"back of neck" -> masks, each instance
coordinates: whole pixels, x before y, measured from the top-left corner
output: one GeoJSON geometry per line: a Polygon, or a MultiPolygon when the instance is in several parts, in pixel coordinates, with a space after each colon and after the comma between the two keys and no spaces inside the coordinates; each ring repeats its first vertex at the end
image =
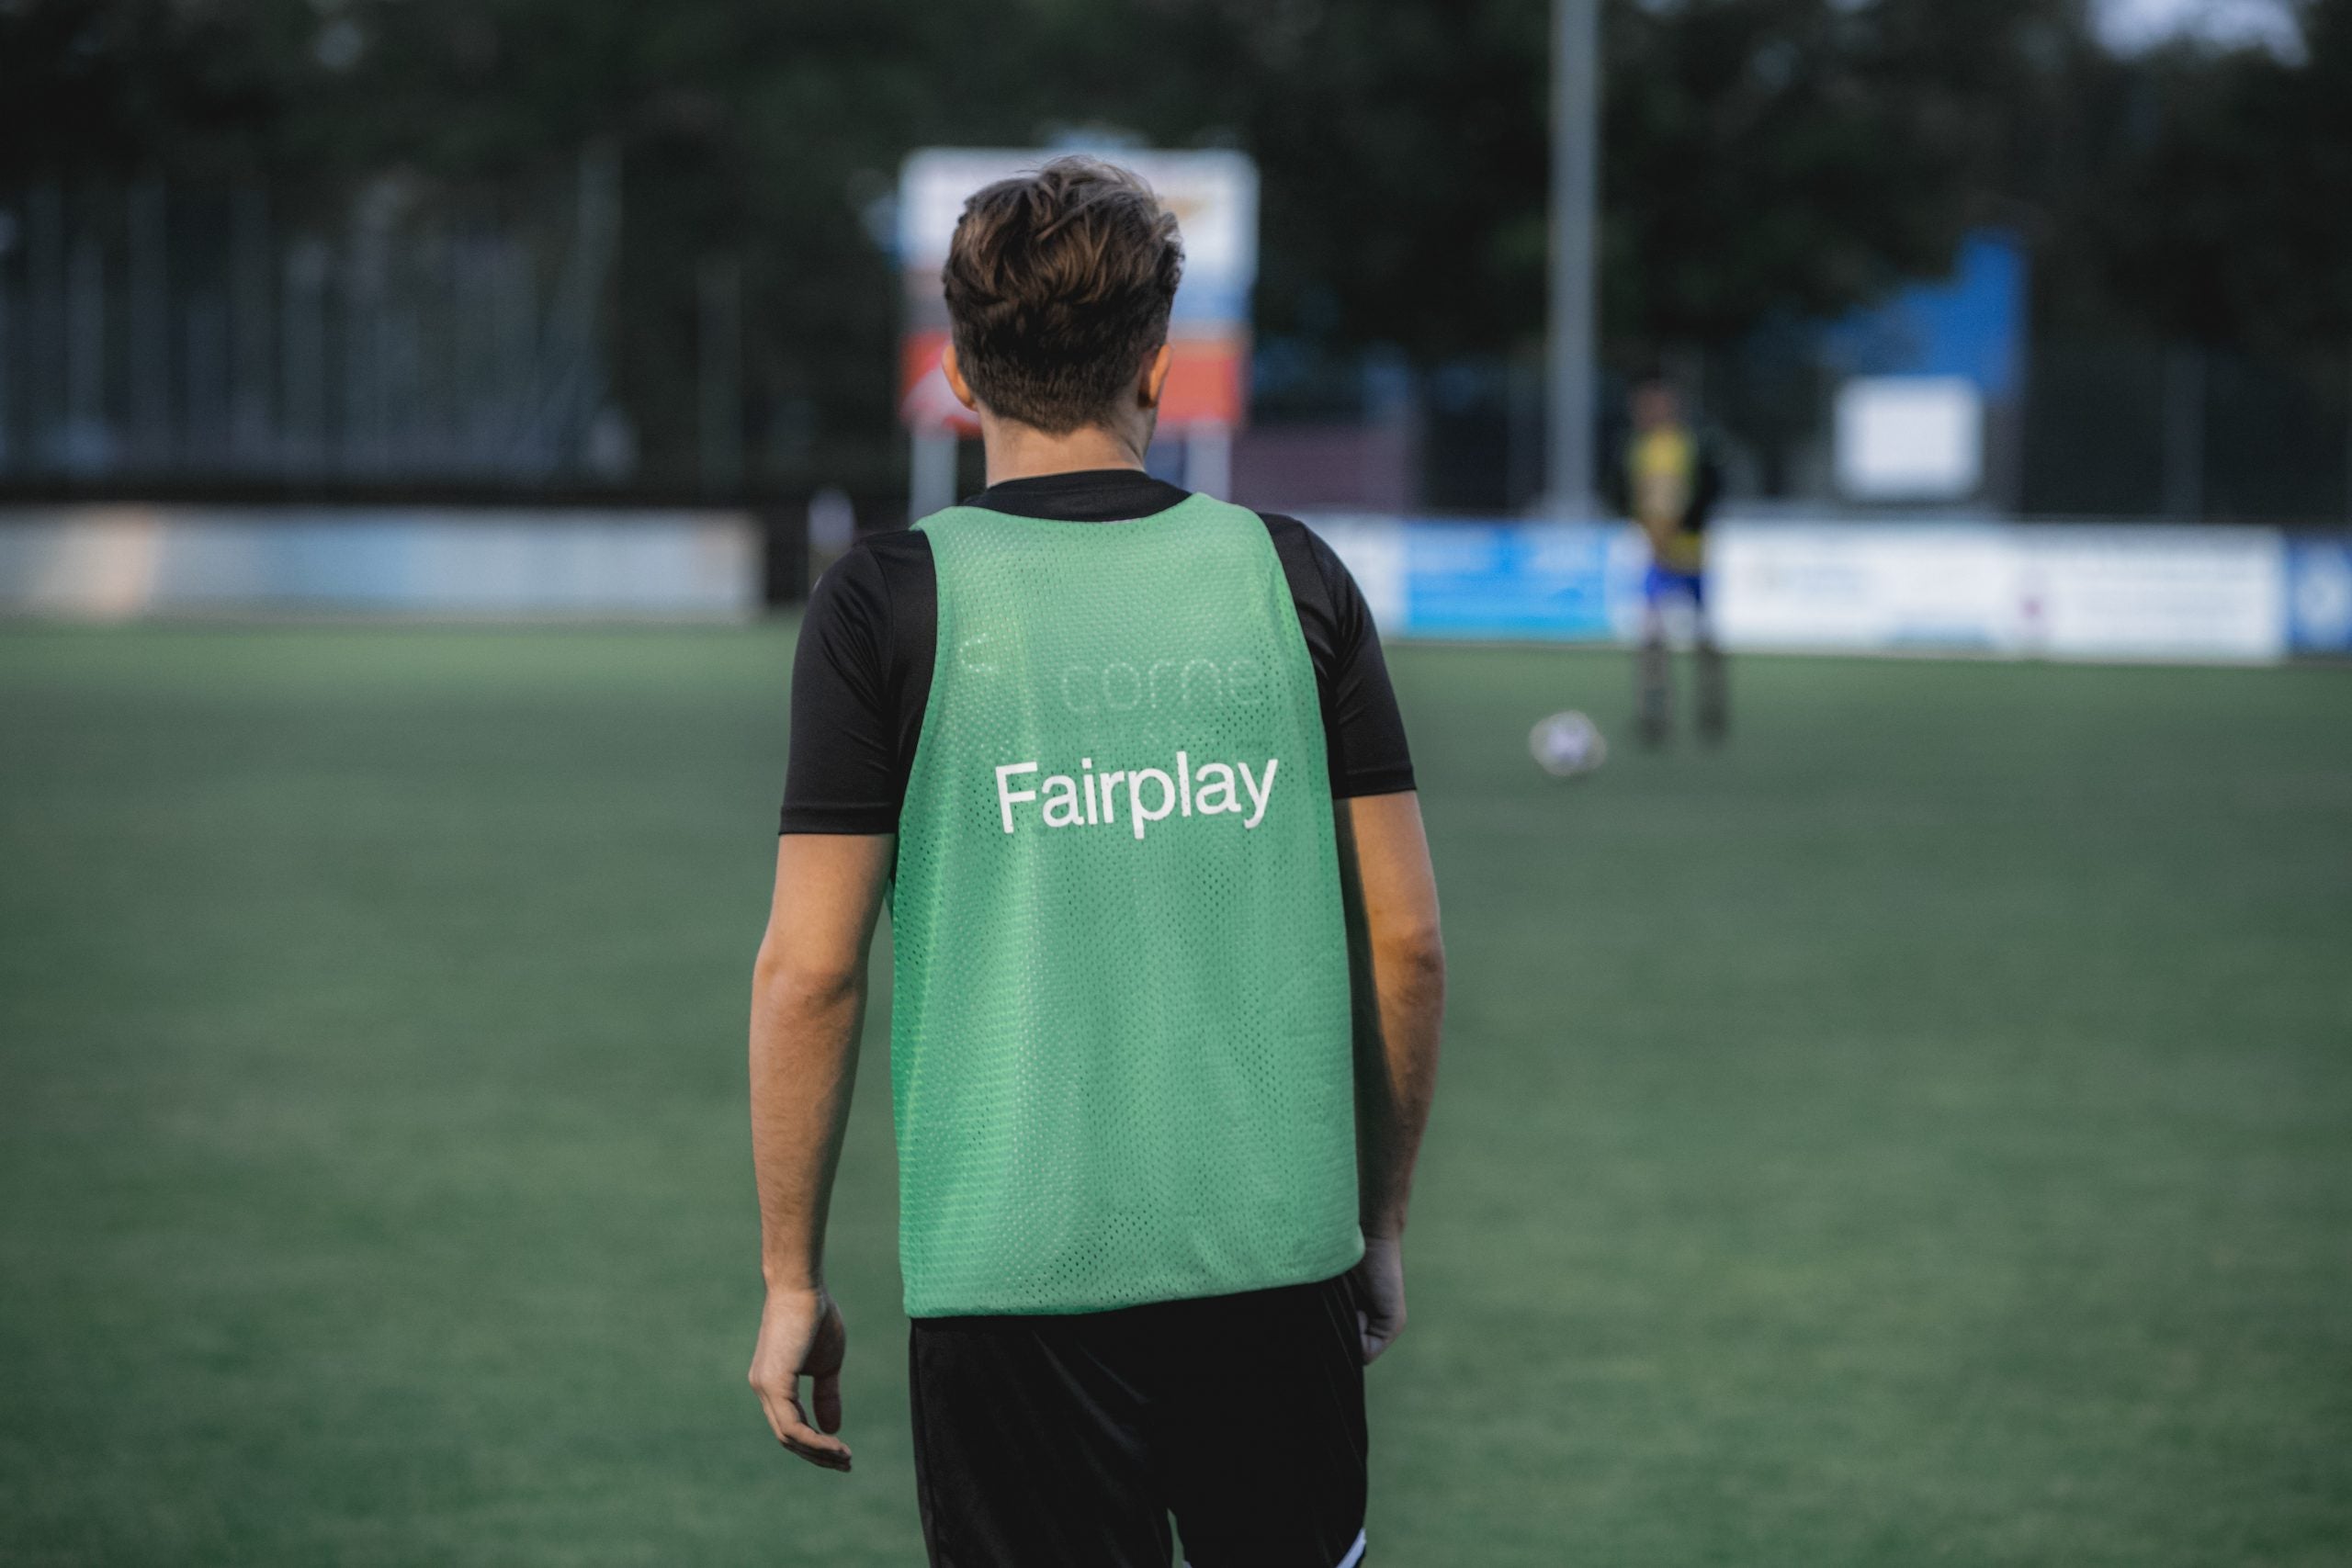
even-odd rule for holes
{"type": "Polygon", "coordinates": [[[1050,434],[1029,425],[982,417],[987,483],[991,486],[1010,480],[1067,472],[1122,468],[1143,470],[1143,445],[1128,434],[1101,426],[1086,426],[1064,434],[1050,434]]]}

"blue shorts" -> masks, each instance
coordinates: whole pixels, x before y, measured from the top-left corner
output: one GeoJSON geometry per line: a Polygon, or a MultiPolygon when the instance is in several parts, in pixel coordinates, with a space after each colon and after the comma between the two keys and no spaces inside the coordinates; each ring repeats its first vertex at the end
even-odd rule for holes
{"type": "Polygon", "coordinates": [[[1704,573],[1679,571],[1653,562],[1646,570],[1643,584],[1645,602],[1654,606],[1668,597],[1685,596],[1696,606],[1703,609],[1705,604],[1704,573]]]}

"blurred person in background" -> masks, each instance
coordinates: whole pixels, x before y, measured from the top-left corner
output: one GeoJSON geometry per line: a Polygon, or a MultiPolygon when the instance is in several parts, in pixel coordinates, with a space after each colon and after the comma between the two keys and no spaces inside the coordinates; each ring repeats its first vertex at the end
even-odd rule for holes
{"type": "Polygon", "coordinates": [[[1652,557],[1644,581],[1645,612],[1642,641],[1637,655],[1637,737],[1645,747],[1663,746],[1671,734],[1672,688],[1668,634],[1669,615],[1676,604],[1686,605],[1692,623],[1697,679],[1697,728],[1702,739],[1720,742],[1728,730],[1728,692],[1725,663],[1712,634],[1704,582],[1706,530],[1722,486],[1720,462],[1702,434],[1684,416],[1679,393],[1660,377],[1637,385],[1631,399],[1632,429],[1618,456],[1613,473],[1612,498],[1643,528],[1652,557]]]}
{"type": "Polygon", "coordinates": [[[779,1442],[814,1464],[841,1471],[842,1320],[823,1282],[824,1221],[857,1058],[870,940],[887,897],[895,922],[892,1069],[918,1495],[932,1562],[963,1568],[1167,1568],[1172,1513],[1193,1568],[1353,1568],[1365,1551],[1364,1370],[1405,1324],[1401,1239],[1412,1167],[1432,1092],[1444,977],[1435,892],[1402,725],[1370,615],[1346,569],[1303,525],[1185,491],[1146,474],[1182,254],[1174,220],[1133,175],[1088,159],[1061,159],[969,199],[944,275],[953,330],[945,377],[982,422],[989,488],[906,532],[861,538],[812,597],[795,668],[790,760],[772,914],[757,963],[750,1055],[766,1303],[750,1376],[779,1442]]]}

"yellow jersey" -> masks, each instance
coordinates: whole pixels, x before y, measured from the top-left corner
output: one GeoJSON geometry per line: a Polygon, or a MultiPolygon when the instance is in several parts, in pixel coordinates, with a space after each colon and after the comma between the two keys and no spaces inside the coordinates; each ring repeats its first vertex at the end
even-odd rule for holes
{"type": "Polygon", "coordinates": [[[1698,446],[1689,430],[1668,424],[1635,436],[1629,454],[1631,502],[1634,516],[1655,541],[1662,532],[1668,541],[1656,550],[1658,565],[1670,570],[1695,574],[1703,567],[1704,536],[1685,527],[1698,482],[1698,446]]]}

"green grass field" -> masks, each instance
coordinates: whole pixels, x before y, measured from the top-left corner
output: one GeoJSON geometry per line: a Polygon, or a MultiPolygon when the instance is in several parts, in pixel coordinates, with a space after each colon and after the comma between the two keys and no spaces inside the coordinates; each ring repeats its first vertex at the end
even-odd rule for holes
{"type": "MultiPolygon", "coordinates": [[[[1419,648],[1396,652],[1446,900],[1454,987],[1447,1064],[1409,1245],[1414,1326],[1375,1374],[1374,1562],[1396,1565],[2342,1564],[2352,1561],[2352,674],[1751,660],[1739,667],[1741,733],[1726,754],[1620,755],[1584,785],[1543,779],[1523,752],[1535,716],[1577,705],[1623,732],[1628,675],[1620,655],[1419,648]]],[[[789,630],[472,630],[304,628],[0,632],[0,1560],[11,1564],[916,1564],[880,1017],[834,1224],[834,1280],[851,1323],[850,1478],[819,1474],[777,1452],[742,1382],[759,1292],[741,1060],[748,967],[764,909],[784,745],[789,630]]]]}

